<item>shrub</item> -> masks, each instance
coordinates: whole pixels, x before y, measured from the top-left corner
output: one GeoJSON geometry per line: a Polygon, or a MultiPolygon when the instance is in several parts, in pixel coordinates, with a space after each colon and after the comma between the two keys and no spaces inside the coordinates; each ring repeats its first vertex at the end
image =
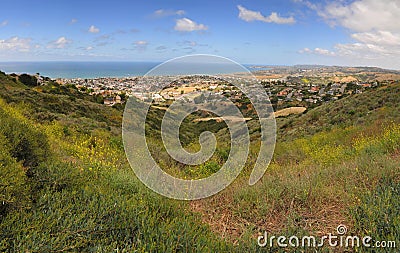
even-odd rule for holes
{"type": "Polygon", "coordinates": [[[26,85],[27,86],[28,86],[32,87],[37,86],[37,78],[33,76],[27,75],[29,74],[21,74],[18,79],[19,79],[19,81],[26,85]]]}

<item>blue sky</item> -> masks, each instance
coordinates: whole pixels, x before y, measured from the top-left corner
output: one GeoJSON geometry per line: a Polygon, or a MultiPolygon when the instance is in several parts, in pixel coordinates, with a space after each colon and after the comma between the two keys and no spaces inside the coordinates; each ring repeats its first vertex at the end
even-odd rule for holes
{"type": "Polygon", "coordinates": [[[40,0],[2,0],[0,16],[0,61],[36,61],[59,60],[96,61],[162,61],[188,54],[215,54],[230,58],[241,63],[289,65],[295,64],[360,65],[377,66],[395,69],[400,69],[399,57],[400,53],[400,4],[398,0],[388,0],[384,1],[368,0],[311,1],[305,0],[264,0],[188,1],[178,0],[140,1],[116,0],[112,1],[40,0]]]}

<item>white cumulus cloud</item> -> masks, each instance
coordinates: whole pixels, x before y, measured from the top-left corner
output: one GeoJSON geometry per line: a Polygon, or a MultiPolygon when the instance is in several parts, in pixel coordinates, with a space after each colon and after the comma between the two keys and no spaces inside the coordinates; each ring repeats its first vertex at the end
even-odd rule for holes
{"type": "Polygon", "coordinates": [[[96,27],[93,25],[91,25],[88,30],[88,32],[92,33],[96,33],[100,32],[100,29],[96,27]]]}
{"type": "Polygon", "coordinates": [[[272,12],[269,16],[265,16],[258,11],[254,11],[247,9],[244,7],[240,5],[237,6],[237,7],[239,11],[239,18],[247,22],[256,21],[260,21],[268,23],[285,24],[292,24],[296,22],[296,21],[292,16],[287,18],[281,17],[275,12],[272,12]]]}
{"type": "Polygon", "coordinates": [[[352,38],[360,42],[368,44],[376,44],[388,46],[399,46],[400,44],[400,38],[399,34],[394,33],[390,31],[370,31],[372,32],[355,33],[351,35],[352,38]]]}
{"type": "Polygon", "coordinates": [[[305,54],[303,53],[309,54],[313,54],[329,56],[333,56],[337,55],[333,52],[329,50],[320,48],[316,47],[318,48],[313,49],[305,48],[299,51],[299,53],[305,54]]]}
{"type": "Polygon", "coordinates": [[[203,24],[198,24],[195,22],[187,18],[182,18],[177,20],[176,19],[176,24],[174,28],[174,30],[182,32],[203,31],[206,30],[208,30],[208,27],[203,24]]]}
{"type": "Polygon", "coordinates": [[[329,56],[334,56],[335,54],[335,53],[330,51],[326,49],[319,48],[315,48],[314,51],[317,54],[329,56]]]}
{"type": "Polygon", "coordinates": [[[341,43],[334,45],[337,50],[339,55],[353,57],[368,59],[374,59],[378,60],[383,58],[389,61],[389,57],[394,55],[395,54],[399,55],[400,51],[397,51],[389,50],[386,48],[378,45],[362,43],[357,42],[355,43],[341,44],[341,43]]]}
{"type": "Polygon", "coordinates": [[[66,47],[67,45],[72,43],[72,40],[67,39],[66,37],[62,36],[63,37],[59,37],[57,40],[50,42],[47,47],[48,48],[52,48],[61,49],[66,47]]]}
{"type": "Polygon", "coordinates": [[[16,36],[15,36],[8,39],[0,39],[0,51],[7,50],[7,51],[11,50],[12,51],[27,52],[30,50],[31,46],[31,39],[29,38],[20,38],[16,36]]]}
{"type": "Polygon", "coordinates": [[[400,1],[396,0],[384,0],[380,1],[372,0],[358,0],[349,4],[348,2],[342,1],[329,2],[326,6],[321,8],[318,13],[321,17],[335,25],[340,25],[356,32],[366,32],[374,30],[381,31],[400,31],[400,26],[398,25],[400,22],[400,1]]]}
{"type": "Polygon", "coordinates": [[[363,60],[375,60],[373,61],[365,61],[374,64],[378,64],[382,66],[400,68],[400,64],[398,60],[400,57],[400,0],[384,0],[380,1],[372,0],[338,1],[331,0],[325,4],[313,4],[306,0],[293,0],[296,2],[304,4],[313,10],[331,26],[340,26],[346,28],[350,33],[350,42],[344,43],[338,43],[334,46],[336,55],[346,57],[350,60],[356,59],[363,60]]]}

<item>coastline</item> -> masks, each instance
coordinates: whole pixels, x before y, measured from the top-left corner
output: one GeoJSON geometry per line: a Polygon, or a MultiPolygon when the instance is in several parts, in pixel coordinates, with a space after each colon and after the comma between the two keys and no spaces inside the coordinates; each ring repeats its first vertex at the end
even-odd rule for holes
{"type": "MultiPolygon", "coordinates": [[[[42,76],[49,77],[53,79],[74,79],[117,78],[125,78],[143,76],[162,62],[118,62],[114,61],[108,62],[88,62],[84,61],[80,62],[66,61],[47,61],[45,62],[0,62],[0,70],[8,74],[22,74],[24,73],[34,75],[38,73],[42,76]]],[[[231,74],[231,66],[224,66],[223,64],[211,63],[212,66],[205,68],[206,65],[200,64],[197,67],[202,71],[210,72],[210,74],[231,74]]],[[[177,67],[180,69],[178,73],[183,69],[189,73],[192,73],[195,66],[185,64],[177,67]]],[[[255,69],[253,64],[241,64],[249,71],[261,70],[263,69],[255,69]]],[[[268,66],[264,69],[270,69],[268,66]]]]}

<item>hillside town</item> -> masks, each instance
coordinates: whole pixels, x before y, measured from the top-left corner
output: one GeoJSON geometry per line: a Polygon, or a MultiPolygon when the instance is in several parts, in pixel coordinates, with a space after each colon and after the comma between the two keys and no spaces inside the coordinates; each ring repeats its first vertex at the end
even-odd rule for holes
{"type": "MultiPolygon", "coordinates": [[[[333,67],[300,66],[296,67],[277,67],[266,70],[257,70],[252,72],[265,89],[275,109],[280,109],[292,106],[314,107],[327,102],[333,101],[352,94],[359,94],[369,89],[388,84],[400,79],[400,74],[376,68],[355,68],[333,67]]],[[[222,78],[213,78],[206,76],[158,76],[154,77],[128,77],[120,78],[106,77],[91,79],[76,78],[72,79],[57,79],[56,81],[62,84],[73,84],[83,92],[87,92],[92,95],[103,95],[105,105],[110,106],[123,103],[123,98],[134,96],[143,101],[161,103],[171,100],[175,100],[186,94],[197,91],[206,90],[223,95],[237,101],[245,99],[243,92],[222,78]]]]}

